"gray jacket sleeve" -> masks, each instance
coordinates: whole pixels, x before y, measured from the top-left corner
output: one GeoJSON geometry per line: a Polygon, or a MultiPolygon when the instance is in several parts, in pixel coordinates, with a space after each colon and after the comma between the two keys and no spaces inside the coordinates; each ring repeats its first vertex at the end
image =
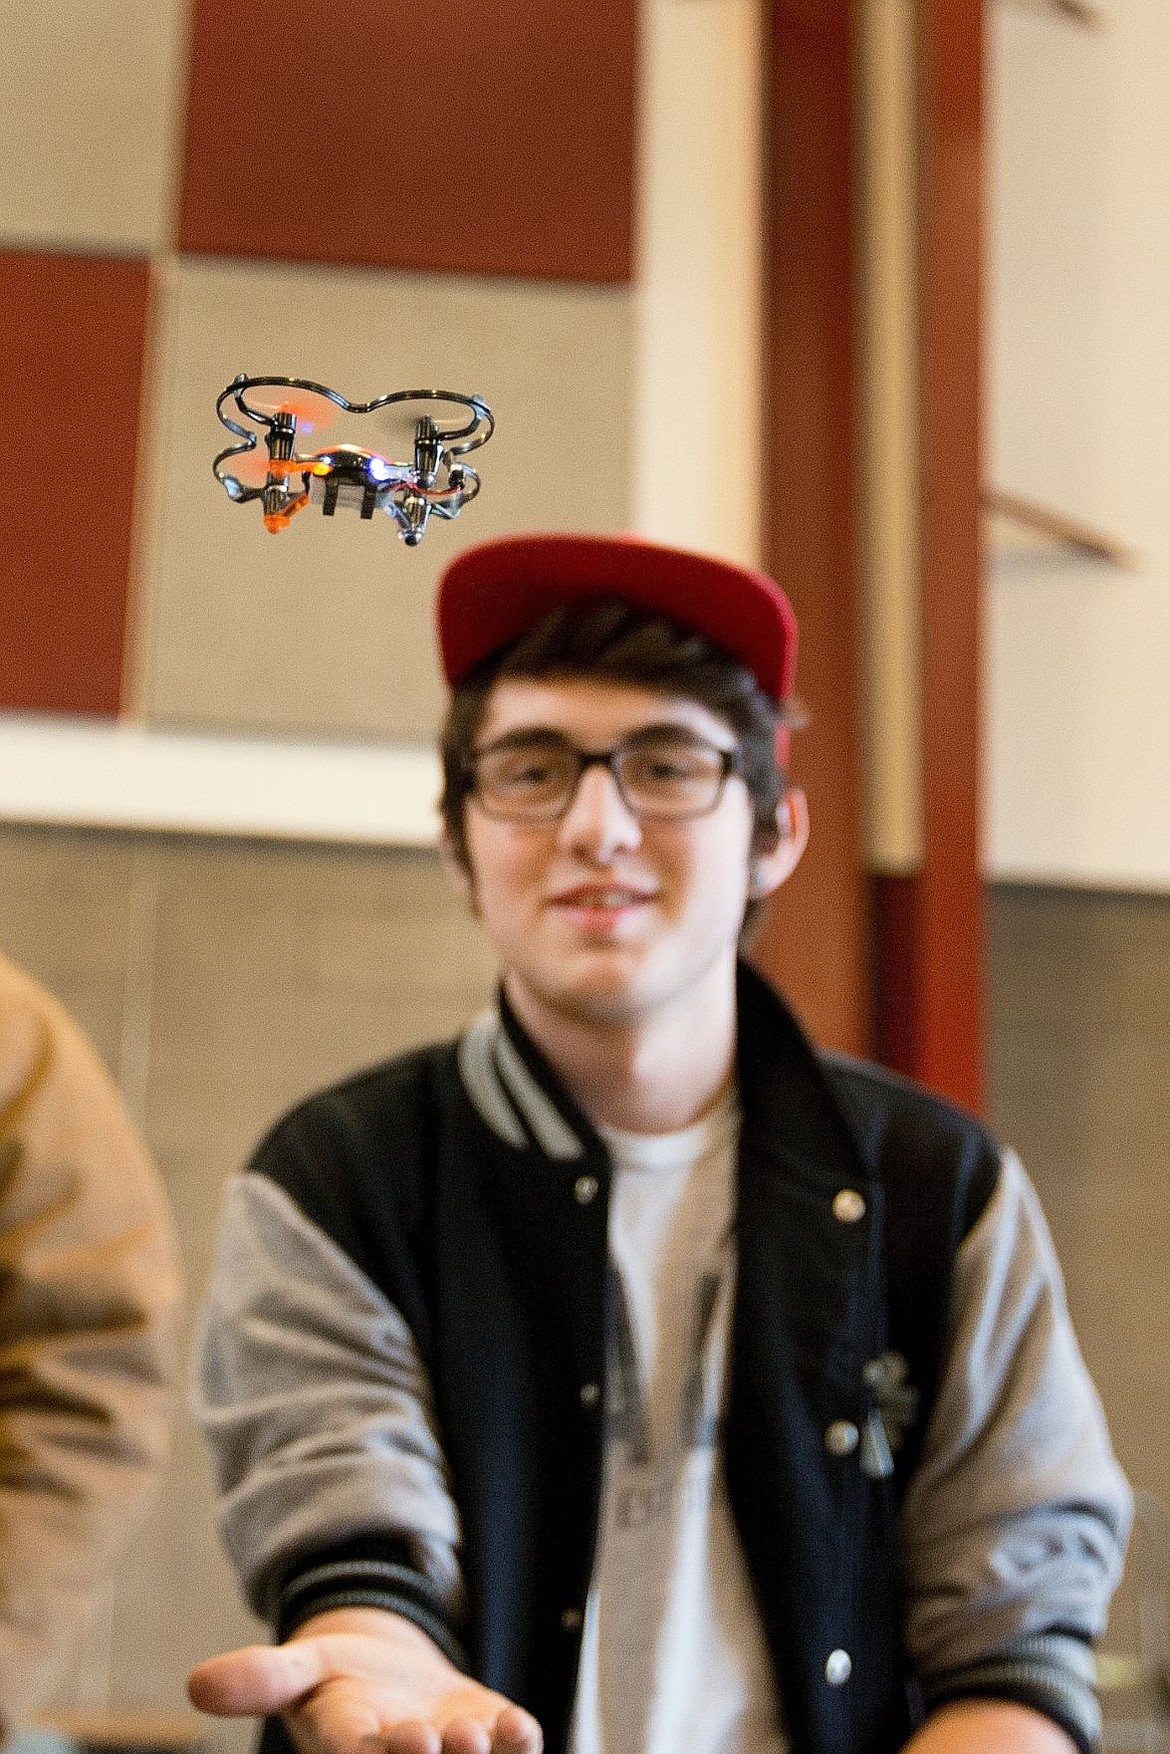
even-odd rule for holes
{"type": "Polygon", "coordinates": [[[962,1696],[1001,1696],[1031,1703],[1064,1725],[1083,1746],[1092,1746],[1100,1730],[1090,1643],[1104,1628],[1109,1599],[1120,1575],[1131,1512],[1129,1491],[1111,1452],[1102,1411],[1072,1333],[1059,1267],[1036,1196],[1015,1155],[1006,1152],[996,1193],[961,1247],[956,1265],[946,1366],[926,1434],[921,1460],[903,1501],[903,1549],[907,1590],[905,1640],[931,1704],[962,1696]]]}
{"type": "Polygon", "coordinates": [[[315,1608],[362,1603],[392,1607],[414,1619],[455,1655],[449,1630],[461,1617],[460,1526],[434,1416],[432,1390],[409,1327],[374,1284],[284,1191],[260,1174],[246,1173],[229,1182],[196,1356],[192,1409],[209,1443],[218,1490],[220,1531],[251,1607],[287,1629],[290,1605],[280,1599],[290,1577],[315,1608]],[[345,1564],[313,1566],[313,1555],[350,1549],[345,1564]],[[366,1538],[382,1545],[361,1553],[366,1538]]]}

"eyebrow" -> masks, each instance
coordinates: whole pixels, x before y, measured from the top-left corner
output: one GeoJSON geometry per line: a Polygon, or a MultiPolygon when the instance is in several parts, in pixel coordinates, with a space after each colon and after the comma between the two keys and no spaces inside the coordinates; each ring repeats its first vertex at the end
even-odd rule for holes
{"type": "MultiPolygon", "coordinates": [[[[550,742],[564,744],[576,748],[584,748],[565,732],[550,726],[520,727],[491,738],[477,749],[477,754],[489,749],[509,747],[526,747],[550,742]]],[[[722,747],[711,738],[689,726],[675,721],[657,721],[637,728],[616,739],[610,747],[617,747],[650,737],[661,736],[673,736],[684,740],[706,743],[714,747],[722,747]]]]}

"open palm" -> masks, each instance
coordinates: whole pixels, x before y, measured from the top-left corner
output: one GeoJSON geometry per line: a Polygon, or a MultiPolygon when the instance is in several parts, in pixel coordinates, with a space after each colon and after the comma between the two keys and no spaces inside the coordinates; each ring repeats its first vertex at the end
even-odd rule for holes
{"type": "Polygon", "coordinates": [[[283,1646],[249,1646],[208,1660],[193,1672],[188,1685],[193,1704],[216,1715],[281,1715],[302,1754],[367,1754],[371,1741],[388,1754],[539,1754],[542,1734],[534,1719],[501,1695],[483,1687],[457,1669],[425,1634],[399,1616],[361,1607],[322,1614],[306,1624],[283,1646]]]}

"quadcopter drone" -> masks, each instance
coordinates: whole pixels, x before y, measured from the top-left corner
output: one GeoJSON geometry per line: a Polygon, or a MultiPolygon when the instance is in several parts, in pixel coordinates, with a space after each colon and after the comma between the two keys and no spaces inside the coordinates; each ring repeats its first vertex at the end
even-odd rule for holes
{"type": "Polygon", "coordinates": [[[261,500],[265,529],[274,534],[286,528],[295,514],[311,503],[320,503],[324,516],[333,516],[338,506],[356,506],[364,520],[382,508],[392,517],[404,542],[413,548],[422,540],[432,515],[450,521],[479,492],[478,472],[458,459],[487,442],[495,428],[492,412],[480,396],[436,390],[398,391],[359,404],[313,381],[280,376],[250,377],[241,373],[220,393],[215,408],[220,422],[240,440],[216,455],[212,472],[234,502],[261,500]],[[439,402],[460,407],[459,424],[440,425],[426,412],[413,421],[413,452],[408,462],[355,444],[339,443],[320,450],[297,451],[298,432],[311,433],[335,422],[340,414],[370,415],[405,403],[439,402]],[[249,430],[224,409],[228,401],[256,430],[249,430]]]}

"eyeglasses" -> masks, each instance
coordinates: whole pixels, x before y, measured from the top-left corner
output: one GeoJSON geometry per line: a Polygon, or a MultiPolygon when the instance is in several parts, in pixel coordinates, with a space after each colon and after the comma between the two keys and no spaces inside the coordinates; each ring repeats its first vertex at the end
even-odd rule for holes
{"type": "Polygon", "coordinates": [[[510,822],[553,822],[568,813],[585,769],[600,765],[608,770],[626,807],[642,820],[681,820],[710,813],[719,805],[728,777],[743,771],[739,748],[726,749],[674,727],[647,727],[607,750],[585,751],[557,733],[545,731],[512,732],[472,754],[464,767],[464,785],[486,815],[510,822]]]}

